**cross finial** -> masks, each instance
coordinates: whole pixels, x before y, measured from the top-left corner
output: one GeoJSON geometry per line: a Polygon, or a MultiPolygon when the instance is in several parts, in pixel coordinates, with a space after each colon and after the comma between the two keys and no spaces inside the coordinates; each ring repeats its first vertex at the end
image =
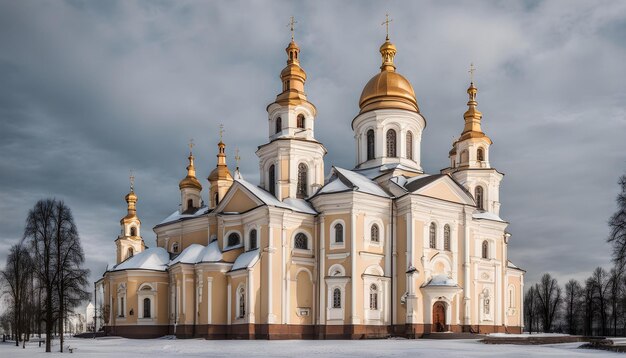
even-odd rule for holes
{"type": "Polygon", "coordinates": [[[135,177],[132,169],[131,168],[129,177],[130,183],[130,191],[133,192],[134,192],[134,183],[135,177]]]}
{"type": "Polygon", "coordinates": [[[223,137],[224,130],[224,126],[225,125],[221,124],[219,126],[219,131],[220,141],[222,141],[223,137]]]}
{"type": "Polygon", "coordinates": [[[239,165],[239,162],[241,158],[240,158],[239,154],[239,150],[236,146],[235,153],[236,166],[238,169],[239,165]]]}
{"type": "Polygon", "coordinates": [[[393,19],[389,19],[389,15],[390,14],[386,13],[386,20],[380,25],[385,25],[386,27],[386,40],[389,40],[389,23],[393,21],[393,19]]]}
{"type": "Polygon", "coordinates": [[[190,138],[188,146],[189,146],[190,152],[191,153],[194,146],[195,145],[193,141],[194,141],[193,138],[190,138]]]}
{"type": "Polygon", "coordinates": [[[473,64],[473,63],[470,64],[470,68],[468,72],[469,74],[470,72],[470,77],[471,83],[473,83],[474,77],[474,73],[476,70],[476,69],[473,64]]]}
{"type": "Polygon", "coordinates": [[[290,21],[287,25],[289,28],[290,26],[291,36],[291,40],[294,41],[294,36],[295,24],[298,23],[293,16],[290,17],[290,21]]]}

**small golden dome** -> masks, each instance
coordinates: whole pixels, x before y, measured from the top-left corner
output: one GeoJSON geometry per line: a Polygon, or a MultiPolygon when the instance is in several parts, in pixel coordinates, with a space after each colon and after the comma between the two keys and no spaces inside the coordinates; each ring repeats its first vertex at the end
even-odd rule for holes
{"type": "Polygon", "coordinates": [[[377,109],[403,109],[419,113],[419,109],[413,88],[409,81],[395,71],[394,59],[396,52],[395,46],[387,40],[380,48],[380,52],[382,56],[381,72],[371,78],[364,88],[359,101],[360,113],[362,113],[377,109]]]}
{"type": "MultiPolygon", "coordinates": [[[[188,172],[185,178],[182,179],[179,184],[179,189],[181,190],[184,188],[192,188],[200,191],[202,190],[202,186],[195,176],[194,156],[191,151],[188,158],[189,164],[186,168],[188,172]]],[[[189,145],[192,146],[192,144],[189,145]]]]}
{"type": "Polygon", "coordinates": [[[233,178],[229,170],[226,166],[219,166],[215,168],[214,168],[210,174],[208,178],[209,181],[212,182],[219,180],[233,180],[233,178]]]}

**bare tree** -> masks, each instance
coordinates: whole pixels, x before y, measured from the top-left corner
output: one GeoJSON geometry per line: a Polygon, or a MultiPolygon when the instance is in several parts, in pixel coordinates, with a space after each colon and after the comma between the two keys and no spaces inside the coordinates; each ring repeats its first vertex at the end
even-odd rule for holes
{"type": "Polygon", "coordinates": [[[30,303],[29,288],[31,281],[33,262],[28,250],[18,243],[10,248],[9,254],[7,260],[6,268],[1,273],[2,281],[5,288],[4,292],[8,298],[8,302],[11,307],[12,316],[12,325],[16,340],[16,346],[19,346],[20,339],[26,340],[27,327],[30,323],[29,317],[30,307],[30,303]]]}
{"type": "Polygon", "coordinates": [[[542,327],[544,332],[550,332],[559,307],[562,301],[562,291],[556,279],[552,278],[550,274],[546,273],[542,277],[540,281],[535,286],[539,309],[539,318],[541,319],[542,327]]]}
{"type": "Polygon", "coordinates": [[[611,310],[610,317],[611,315],[611,325],[613,329],[613,336],[617,336],[618,318],[622,316],[620,301],[623,290],[622,289],[622,273],[618,265],[610,270],[608,284],[608,299],[611,310]]]}
{"type": "Polygon", "coordinates": [[[525,295],[524,300],[524,312],[525,326],[528,327],[528,331],[532,334],[533,328],[537,323],[537,317],[538,307],[536,290],[534,286],[530,286],[525,295]]]}
{"type": "Polygon", "coordinates": [[[626,174],[620,177],[618,183],[621,190],[616,199],[617,205],[617,210],[609,221],[610,232],[608,240],[613,246],[613,259],[620,268],[623,268],[626,263],[626,174]]]}
{"type": "Polygon", "coordinates": [[[601,267],[597,267],[590,278],[590,283],[592,284],[593,294],[593,298],[596,304],[597,310],[599,314],[602,335],[606,335],[607,331],[608,315],[607,311],[608,307],[608,293],[610,285],[608,272],[601,267]]]}
{"type": "Polygon", "coordinates": [[[582,310],[583,296],[583,289],[579,282],[571,278],[565,285],[565,296],[564,301],[565,307],[565,319],[569,335],[570,334],[577,334],[582,310]]]}
{"type": "Polygon", "coordinates": [[[42,306],[44,313],[41,318],[45,322],[46,336],[46,352],[50,352],[53,329],[57,328],[61,335],[60,350],[63,351],[63,329],[66,313],[77,305],[83,300],[89,297],[89,292],[85,289],[89,272],[81,267],[84,262],[84,256],[75,224],[70,210],[63,202],[52,199],[45,199],[37,202],[29,212],[24,235],[24,240],[30,244],[33,257],[36,263],[35,270],[37,277],[42,289],[42,306]]]}

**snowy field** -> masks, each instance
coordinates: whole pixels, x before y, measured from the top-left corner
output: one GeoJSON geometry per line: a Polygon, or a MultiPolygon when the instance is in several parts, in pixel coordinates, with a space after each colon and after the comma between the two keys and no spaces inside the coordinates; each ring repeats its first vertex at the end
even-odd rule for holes
{"type": "MultiPolygon", "coordinates": [[[[336,357],[447,357],[583,357],[624,356],[620,354],[594,350],[578,349],[581,343],[571,343],[539,346],[487,345],[474,340],[428,340],[422,339],[414,340],[398,339],[346,341],[245,341],[241,340],[215,341],[199,339],[180,340],[168,339],[134,340],[114,337],[106,337],[97,339],[83,339],[75,338],[67,339],[66,344],[75,349],[72,357],[90,356],[97,357],[150,357],[154,358],[175,356],[198,357],[336,357]]],[[[18,348],[8,343],[0,343],[0,357],[34,357],[59,356],[60,353],[45,354],[43,348],[39,348],[37,343],[31,343],[26,349],[18,348]]],[[[58,341],[56,341],[52,351],[58,351],[58,341]]]]}

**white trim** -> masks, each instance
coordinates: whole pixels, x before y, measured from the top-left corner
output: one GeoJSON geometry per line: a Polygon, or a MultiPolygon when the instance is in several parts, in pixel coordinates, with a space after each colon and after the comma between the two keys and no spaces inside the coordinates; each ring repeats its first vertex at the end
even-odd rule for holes
{"type": "Polygon", "coordinates": [[[244,239],[242,233],[238,230],[237,230],[232,229],[225,232],[222,238],[222,247],[223,247],[222,251],[225,251],[237,248],[244,247],[244,239]],[[235,233],[239,235],[239,244],[231,246],[228,245],[228,237],[233,233],[235,233]]]}
{"type": "Polygon", "coordinates": [[[343,249],[345,248],[346,236],[346,225],[344,220],[340,219],[334,219],[336,220],[332,221],[329,227],[330,239],[330,249],[343,249]],[[342,231],[342,242],[336,242],[336,236],[335,227],[337,224],[341,224],[343,228],[342,231]]]}

